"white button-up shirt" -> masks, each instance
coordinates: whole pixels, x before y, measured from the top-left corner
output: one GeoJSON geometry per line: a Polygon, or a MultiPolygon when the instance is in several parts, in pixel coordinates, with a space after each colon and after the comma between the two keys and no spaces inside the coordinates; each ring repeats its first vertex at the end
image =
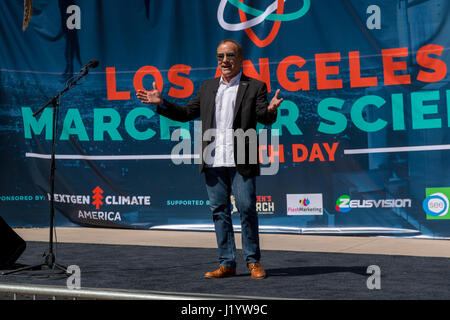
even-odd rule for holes
{"type": "Polygon", "coordinates": [[[242,72],[241,72],[233,78],[227,83],[226,83],[221,76],[219,87],[215,99],[215,107],[214,128],[216,129],[214,142],[215,146],[215,153],[213,153],[213,161],[211,159],[212,167],[235,167],[234,155],[233,126],[235,105],[237,93],[242,72]]]}

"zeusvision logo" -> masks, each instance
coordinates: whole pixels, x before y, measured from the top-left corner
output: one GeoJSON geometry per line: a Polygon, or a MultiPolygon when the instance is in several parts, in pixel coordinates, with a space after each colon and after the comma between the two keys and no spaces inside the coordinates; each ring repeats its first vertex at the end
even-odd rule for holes
{"type": "Polygon", "coordinates": [[[344,213],[348,212],[353,209],[360,209],[364,208],[368,209],[373,208],[402,208],[411,207],[411,203],[412,203],[411,199],[380,199],[376,200],[368,199],[364,199],[352,200],[349,195],[341,195],[337,200],[335,209],[339,212],[344,213]]]}
{"type": "MultiPolygon", "coordinates": [[[[303,4],[297,11],[289,13],[284,13],[284,8],[285,0],[274,0],[264,11],[249,6],[244,3],[244,0],[221,0],[217,13],[217,18],[219,23],[222,28],[228,31],[240,31],[244,30],[253,43],[259,47],[264,47],[270,44],[276,37],[281,25],[281,22],[284,22],[296,20],[302,17],[309,11],[311,4],[311,0],[302,0],[303,4]],[[266,21],[272,21],[273,25],[269,34],[265,39],[261,40],[254,32],[252,28],[266,21]],[[228,3],[238,9],[240,21],[240,23],[226,23],[224,16],[225,9],[228,3]],[[248,20],[246,14],[254,17],[248,20]]],[[[296,1],[300,3],[302,1],[296,1]]]]}

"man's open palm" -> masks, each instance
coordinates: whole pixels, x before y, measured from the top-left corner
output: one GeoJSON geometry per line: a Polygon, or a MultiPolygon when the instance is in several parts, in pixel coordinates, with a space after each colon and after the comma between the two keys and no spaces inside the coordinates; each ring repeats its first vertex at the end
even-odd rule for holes
{"type": "Polygon", "coordinates": [[[157,88],[156,90],[156,84],[157,83],[153,82],[153,89],[152,91],[140,90],[137,92],[137,98],[141,100],[142,103],[149,104],[161,105],[162,103],[162,97],[160,91],[159,92],[157,88]]]}

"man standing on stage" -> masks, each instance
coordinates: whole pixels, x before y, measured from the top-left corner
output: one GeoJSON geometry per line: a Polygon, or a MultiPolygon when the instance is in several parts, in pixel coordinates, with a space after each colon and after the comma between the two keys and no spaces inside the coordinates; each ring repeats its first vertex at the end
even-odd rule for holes
{"type": "MultiPolygon", "coordinates": [[[[208,129],[215,129],[214,152],[208,160],[201,156],[200,172],[205,172],[206,186],[212,212],[219,252],[220,267],[214,271],[205,273],[206,278],[221,278],[236,275],[236,250],[230,208],[230,197],[232,192],[241,218],[243,255],[254,279],[264,278],[266,274],[259,262],[261,257],[259,241],[258,218],[256,210],[256,190],[255,181],[260,172],[259,164],[252,162],[247,155],[243,164],[239,162],[237,144],[233,136],[232,130],[256,130],[257,121],[267,126],[273,124],[277,117],[277,109],[284,99],[278,97],[279,89],[269,104],[267,98],[267,88],[265,83],[245,76],[241,72],[243,57],[242,46],[234,40],[226,39],[219,43],[216,54],[218,65],[223,76],[203,82],[198,92],[184,107],[163,99],[154,82],[152,91],[138,90],[137,97],[144,103],[157,105],[157,113],[176,121],[186,122],[201,117],[203,134],[208,129]]],[[[248,151],[253,147],[246,140],[245,151],[249,155],[248,151]]],[[[202,151],[208,146],[209,141],[202,141],[202,151]]]]}

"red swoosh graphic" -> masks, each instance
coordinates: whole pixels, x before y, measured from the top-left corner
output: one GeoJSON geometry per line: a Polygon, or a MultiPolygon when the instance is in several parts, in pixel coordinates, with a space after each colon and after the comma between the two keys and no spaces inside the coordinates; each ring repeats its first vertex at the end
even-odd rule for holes
{"type": "MultiPolygon", "coordinates": [[[[269,34],[264,40],[259,39],[250,27],[244,30],[249,38],[253,41],[253,43],[259,47],[264,47],[268,45],[273,41],[277,34],[281,25],[281,21],[275,21],[269,34]]],[[[277,14],[283,14],[284,8],[284,1],[282,0],[278,0],[277,9],[277,14]]],[[[238,9],[241,22],[245,22],[247,21],[246,14],[242,10],[238,9]]],[[[237,0],[243,3],[244,0],[237,0]]]]}

